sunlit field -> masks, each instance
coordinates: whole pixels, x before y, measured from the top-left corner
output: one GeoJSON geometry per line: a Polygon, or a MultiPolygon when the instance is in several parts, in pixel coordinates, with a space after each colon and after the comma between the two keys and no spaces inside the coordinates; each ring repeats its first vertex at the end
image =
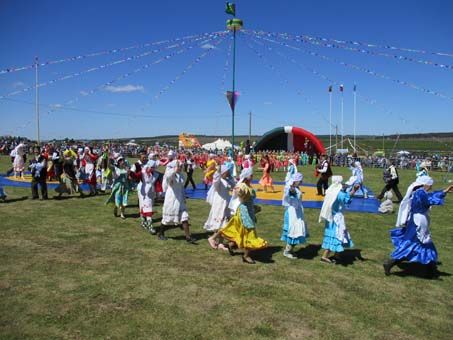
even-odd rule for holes
{"type": "MultiPolygon", "coordinates": [[[[356,247],[344,253],[342,262],[335,265],[320,262],[323,225],[318,223],[319,210],[309,208],[305,211],[311,237],[308,244],[297,251],[298,260],[292,261],[282,256],[283,245],[279,238],[283,217],[283,207],[263,205],[258,217],[257,233],[269,242],[271,247],[253,254],[257,262],[254,266],[242,263],[241,256],[229,256],[227,252],[211,250],[202,227],[209,213],[209,205],[203,200],[189,200],[188,205],[193,236],[198,240],[196,245],[186,244],[181,229],[167,231],[168,241],[160,241],[140,228],[136,192],[132,193],[125,221],[114,217],[112,205],[105,205],[106,195],[83,198],[76,196],[60,200],[51,199],[56,193],[49,189],[49,201],[32,201],[30,188],[5,187],[8,197],[7,203],[0,203],[0,338],[109,338],[182,339],[267,338],[290,339],[310,338],[335,339],[448,339],[453,333],[453,236],[452,230],[453,198],[447,196],[446,205],[432,208],[431,217],[433,239],[440,254],[439,276],[431,281],[423,277],[423,267],[403,265],[393,269],[393,275],[385,278],[382,265],[392,248],[388,233],[397,216],[347,212],[345,218],[356,247]]],[[[365,182],[376,194],[383,187],[382,169],[365,169],[365,182]]],[[[402,193],[416,177],[413,170],[400,171],[402,193]]],[[[445,187],[449,178],[445,173],[432,173],[436,189],[445,187]]],[[[306,182],[315,183],[313,167],[301,167],[306,182]]],[[[9,167],[9,157],[2,157],[0,163],[1,173],[9,167]]],[[[334,173],[349,177],[349,169],[333,168],[334,173]]],[[[284,173],[271,173],[275,180],[283,180],[284,173]]],[[[157,205],[157,218],[161,218],[161,205],[157,205]]],[[[197,168],[196,179],[200,181],[202,172],[197,168]]],[[[262,174],[256,170],[255,179],[262,174]]]]}

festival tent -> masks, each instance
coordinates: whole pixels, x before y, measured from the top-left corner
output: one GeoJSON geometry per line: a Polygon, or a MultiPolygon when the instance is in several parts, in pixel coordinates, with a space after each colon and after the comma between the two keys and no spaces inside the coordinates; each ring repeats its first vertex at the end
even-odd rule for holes
{"type": "Polygon", "coordinates": [[[263,137],[259,140],[254,148],[255,151],[270,150],[284,150],[292,152],[295,151],[299,152],[301,151],[305,151],[309,153],[321,154],[325,154],[326,150],[322,142],[312,133],[299,127],[289,126],[285,126],[283,127],[279,127],[269,131],[263,135],[263,137]]]}
{"type": "Polygon", "coordinates": [[[202,147],[203,149],[208,150],[217,150],[215,149],[222,150],[233,147],[232,146],[232,145],[229,141],[222,139],[217,139],[217,140],[211,143],[204,144],[202,147]]]}
{"type": "Polygon", "coordinates": [[[410,153],[410,152],[403,150],[399,151],[396,153],[400,156],[409,155],[410,153]]]}

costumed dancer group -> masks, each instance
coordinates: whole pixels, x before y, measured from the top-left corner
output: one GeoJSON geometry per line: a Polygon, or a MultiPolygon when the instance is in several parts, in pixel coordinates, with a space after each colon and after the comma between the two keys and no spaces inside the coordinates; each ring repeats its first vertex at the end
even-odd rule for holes
{"type": "MultiPolygon", "coordinates": [[[[116,155],[112,166],[113,180],[112,192],[108,201],[115,202],[114,214],[124,218],[124,211],[127,204],[131,181],[136,181],[142,227],[161,240],[166,240],[165,233],[166,228],[178,226],[183,230],[186,241],[190,244],[196,244],[196,240],[190,235],[189,218],[185,198],[185,187],[187,183],[182,172],[184,165],[171,150],[166,160],[161,163],[167,167],[163,175],[156,170],[160,164],[155,155],[150,154],[148,158],[145,152],[141,153],[139,160],[131,168],[123,157],[116,155]],[[158,231],[152,226],[153,204],[158,192],[165,192],[161,225],[158,231]]],[[[261,210],[255,203],[256,193],[251,184],[253,176],[253,166],[244,166],[236,183],[234,173],[235,165],[230,157],[221,165],[217,165],[214,157],[210,157],[205,172],[204,182],[209,188],[206,199],[211,208],[203,229],[213,234],[207,239],[211,248],[225,251],[234,256],[237,248],[243,250],[242,259],[244,263],[254,264],[253,251],[267,247],[268,243],[257,235],[257,221],[256,214],[261,210]]],[[[426,265],[430,273],[434,272],[437,262],[437,251],[431,239],[429,212],[431,205],[442,205],[446,194],[453,191],[453,185],[441,191],[430,192],[433,182],[426,172],[419,172],[415,182],[410,185],[405,196],[402,200],[395,229],[391,230],[391,239],[395,248],[389,260],[384,263],[385,274],[389,275],[392,267],[403,261],[416,262],[426,265]]],[[[353,241],[347,228],[343,211],[359,190],[366,198],[368,193],[363,185],[363,171],[359,162],[354,162],[352,169],[352,176],[344,185],[342,176],[333,176],[327,158],[323,158],[318,168],[321,177],[318,183],[318,189],[321,195],[325,196],[318,221],[324,223],[324,233],[321,247],[323,251],[321,258],[322,263],[334,263],[340,260],[339,256],[345,249],[353,247],[353,241]],[[327,186],[330,177],[331,185],[327,186]]],[[[296,246],[306,244],[309,234],[302,203],[302,192],[299,187],[303,180],[303,175],[298,172],[295,162],[289,159],[282,202],[284,207],[283,224],[280,238],[285,244],[283,255],[292,260],[297,258],[294,252],[296,246]]],[[[390,201],[392,186],[383,194],[388,199],[381,204],[380,209],[394,209],[385,202],[390,201]]],[[[265,180],[267,185],[271,183],[268,174],[264,171],[265,180]]]]}

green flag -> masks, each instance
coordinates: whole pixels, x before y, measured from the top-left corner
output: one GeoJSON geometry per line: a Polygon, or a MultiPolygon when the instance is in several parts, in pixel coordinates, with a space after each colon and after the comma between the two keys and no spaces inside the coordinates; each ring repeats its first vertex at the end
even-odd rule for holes
{"type": "Polygon", "coordinates": [[[235,16],[235,5],[234,3],[226,2],[226,7],[225,11],[227,14],[231,14],[231,15],[235,16]]]}

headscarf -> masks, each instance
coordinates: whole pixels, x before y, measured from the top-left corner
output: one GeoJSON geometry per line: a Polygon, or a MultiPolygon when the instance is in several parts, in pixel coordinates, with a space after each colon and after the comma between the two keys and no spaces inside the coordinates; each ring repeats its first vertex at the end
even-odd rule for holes
{"type": "Polygon", "coordinates": [[[250,178],[253,174],[253,169],[249,167],[242,170],[240,176],[240,180],[239,182],[241,183],[246,179],[250,178]]]}
{"type": "Polygon", "coordinates": [[[332,183],[327,190],[326,193],[321,210],[319,217],[319,222],[325,220],[331,222],[333,219],[332,211],[332,207],[337,198],[339,193],[342,189],[342,185],[343,177],[337,175],[332,177],[332,183]]]}
{"type": "Polygon", "coordinates": [[[302,182],[303,178],[303,175],[300,173],[296,172],[291,178],[288,182],[289,187],[290,186],[294,184],[294,182],[302,182]]]}
{"type": "Polygon", "coordinates": [[[433,185],[433,179],[428,176],[421,176],[417,177],[416,181],[411,184],[408,188],[404,197],[400,204],[396,223],[396,227],[401,227],[405,225],[409,216],[410,212],[412,198],[412,194],[415,188],[419,186],[426,185],[433,185]]]}
{"type": "Polygon", "coordinates": [[[220,173],[223,174],[227,172],[229,172],[230,168],[230,166],[226,164],[223,164],[220,169],[220,173]]]}

